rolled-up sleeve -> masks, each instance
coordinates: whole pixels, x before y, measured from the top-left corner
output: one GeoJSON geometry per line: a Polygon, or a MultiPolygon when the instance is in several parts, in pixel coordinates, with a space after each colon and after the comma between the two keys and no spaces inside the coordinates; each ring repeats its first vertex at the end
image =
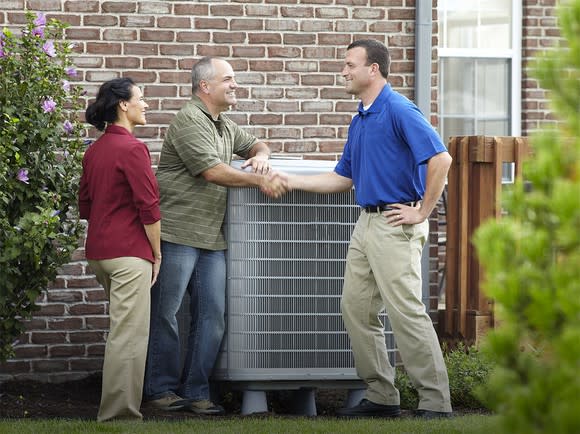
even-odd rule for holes
{"type": "Polygon", "coordinates": [[[138,211],[141,223],[145,225],[152,224],[161,219],[161,215],[159,205],[159,191],[157,181],[151,167],[151,162],[149,152],[144,144],[139,143],[132,147],[124,166],[125,175],[133,193],[133,201],[134,205],[138,211]]]}

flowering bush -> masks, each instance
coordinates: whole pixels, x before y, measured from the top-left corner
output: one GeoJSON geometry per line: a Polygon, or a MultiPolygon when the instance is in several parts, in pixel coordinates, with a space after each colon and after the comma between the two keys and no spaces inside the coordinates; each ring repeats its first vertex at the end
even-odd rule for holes
{"type": "Polygon", "coordinates": [[[12,356],[14,340],[21,334],[23,327],[20,320],[29,316],[36,308],[35,303],[40,293],[56,276],[58,267],[70,260],[70,253],[77,247],[82,228],[77,213],[72,211],[76,203],[78,179],[81,169],[84,130],[76,115],[82,106],[81,89],[68,81],[77,73],[70,59],[73,47],[64,41],[64,24],[54,20],[47,21],[43,14],[33,14],[28,12],[26,24],[18,36],[5,28],[0,34],[0,361],[12,356]]]}

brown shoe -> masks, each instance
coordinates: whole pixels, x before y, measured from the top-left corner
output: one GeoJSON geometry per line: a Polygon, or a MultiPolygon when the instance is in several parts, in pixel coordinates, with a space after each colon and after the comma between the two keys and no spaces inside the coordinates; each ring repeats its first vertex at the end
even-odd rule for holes
{"type": "Polygon", "coordinates": [[[222,415],[226,413],[223,407],[215,404],[209,400],[198,400],[196,401],[190,401],[186,409],[194,413],[202,415],[222,415]]]}
{"type": "Polygon", "coordinates": [[[185,406],[188,405],[188,401],[184,399],[172,392],[171,392],[158,399],[148,401],[146,405],[162,410],[171,411],[184,409],[185,406]]]}

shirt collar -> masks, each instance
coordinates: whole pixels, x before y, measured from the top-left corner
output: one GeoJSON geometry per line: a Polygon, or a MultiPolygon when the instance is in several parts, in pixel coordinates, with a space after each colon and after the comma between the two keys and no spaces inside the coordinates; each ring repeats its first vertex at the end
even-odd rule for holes
{"type": "Polygon", "coordinates": [[[364,110],[362,102],[359,102],[358,109],[359,115],[363,116],[369,113],[376,113],[381,111],[383,104],[388,98],[392,91],[391,87],[388,82],[383,88],[377,97],[370,106],[368,110],[364,110]]]}
{"type": "Polygon", "coordinates": [[[128,135],[133,136],[133,134],[124,127],[117,125],[111,124],[106,127],[105,132],[105,133],[114,134],[128,135]]]}
{"type": "MultiPolygon", "coordinates": [[[[204,103],[198,96],[194,94],[192,97],[191,101],[193,105],[194,105],[206,114],[209,118],[213,120],[213,117],[204,103]]],[[[220,121],[222,120],[222,114],[220,113],[217,120],[220,121]]]]}

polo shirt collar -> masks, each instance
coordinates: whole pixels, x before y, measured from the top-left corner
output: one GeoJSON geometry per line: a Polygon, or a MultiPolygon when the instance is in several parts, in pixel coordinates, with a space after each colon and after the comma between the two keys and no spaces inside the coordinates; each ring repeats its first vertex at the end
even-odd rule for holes
{"type": "Polygon", "coordinates": [[[110,134],[114,134],[127,135],[133,136],[133,134],[128,130],[124,127],[117,125],[111,124],[106,127],[105,132],[110,134]]]}
{"type": "MultiPolygon", "coordinates": [[[[211,114],[206,106],[203,102],[198,96],[194,94],[192,97],[191,101],[193,105],[194,105],[206,114],[209,118],[209,119],[213,120],[213,118],[211,114]]],[[[222,115],[221,112],[218,116],[218,121],[222,121],[222,115]]]]}
{"type": "Polygon", "coordinates": [[[370,113],[376,113],[380,112],[382,107],[384,103],[392,92],[391,86],[388,82],[383,88],[377,97],[370,106],[368,110],[364,110],[362,102],[359,102],[358,109],[359,115],[363,116],[370,113]]]}

